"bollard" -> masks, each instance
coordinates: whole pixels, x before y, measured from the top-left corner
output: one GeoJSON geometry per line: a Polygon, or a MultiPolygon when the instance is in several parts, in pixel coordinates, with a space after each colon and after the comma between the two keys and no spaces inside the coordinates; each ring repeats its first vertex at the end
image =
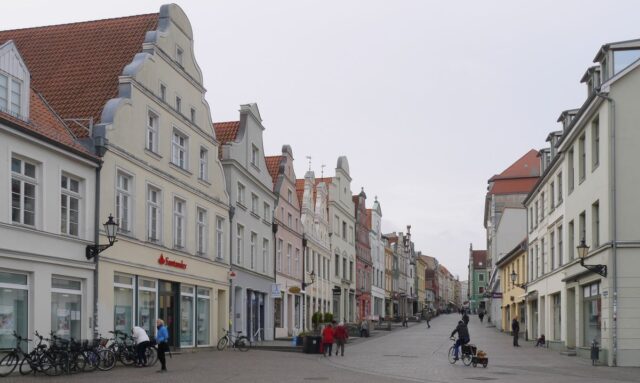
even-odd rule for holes
{"type": "Polygon", "coordinates": [[[591,356],[592,364],[594,367],[599,359],[599,350],[598,343],[596,339],[594,339],[591,345],[591,356]]]}

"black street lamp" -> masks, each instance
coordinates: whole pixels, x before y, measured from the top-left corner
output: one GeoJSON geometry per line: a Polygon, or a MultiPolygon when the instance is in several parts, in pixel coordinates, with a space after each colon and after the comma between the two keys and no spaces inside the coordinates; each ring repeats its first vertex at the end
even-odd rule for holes
{"type": "Polygon", "coordinates": [[[303,252],[302,265],[302,285],[301,283],[303,296],[302,309],[303,314],[302,317],[302,328],[304,332],[306,330],[306,326],[305,322],[307,306],[306,301],[307,300],[306,287],[314,283],[316,275],[313,268],[309,275],[311,282],[307,283],[305,278],[306,270],[305,260],[307,253],[307,245],[308,241],[305,234],[303,234],[302,239],[303,252]]]}
{"type": "Polygon", "coordinates": [[[89,259],[94,258],[98,254],[110,247],[116,242],[116,237],[119,224],[114,221],[112,214],[110,214],[107,222],[103,225],[108,238],[109,244],[101,245],[88,245],[86,248],[86,258],[89,259]]]}
{"type": "Polygon", "coordinates": [[[510,274],[510,278],[513,286],[521,288],[524,288],[525,285],[523,284],[519,284],[515,283],[518,277],[518,274],[514,271],[516,270],[512,270],[512,273],[510,274]]]}
{"type": "Polygon", "coordinates": [[[581,242],[577,247],[578,255],[580,259],[580,264],[585,268],[606,278],[607,276],[607,265],[600,264],[594,265],[588,265],[584,264],[584,260],[587,255],[590,247],[586,244],[583,238],[581,242]]]}

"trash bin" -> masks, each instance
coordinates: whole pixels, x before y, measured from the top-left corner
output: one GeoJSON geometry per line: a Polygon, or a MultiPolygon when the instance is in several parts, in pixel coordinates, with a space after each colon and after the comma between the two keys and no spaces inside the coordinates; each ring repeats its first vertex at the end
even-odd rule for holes
{"type": "Polygon", "coordinates": [[[592,365],[596,365],[598,360],[599,360],[599,350],[598,343],[594,338],[594,340],[591,345],[591,355],[592,365]]]}
{"type": "Polygon", "coordinates": [[[313,354],[318,354],[320,353],[321,343],[321,337],[319,336],[304,336],[303,341],[303,351],[304,353],[313,354]]]}

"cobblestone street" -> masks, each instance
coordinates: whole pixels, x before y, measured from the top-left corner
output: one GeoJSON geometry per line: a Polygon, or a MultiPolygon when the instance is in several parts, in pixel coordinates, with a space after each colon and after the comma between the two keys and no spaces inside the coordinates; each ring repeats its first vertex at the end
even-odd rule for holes
{"type": "Polygon", "coordinates": [[[145,382],[305,382],[317,381],[338,382],[396,382],[409,381],[432,382],[461,382],[479,380],[497,382],[532,382],[638,382],[638,369],[626,368],[592,367],[589,360],[564,356],[555,351],[534,348],[530,343],[521,341],[522,347],[515,350],[511,345],[511,338],[481,324],[476,316],[472,316],[469,326],[473,343],[489,354],[489,368],[465,366],[459,363],[452,365],[448,363],[446,354],[450,344],[448,336],[460,317],[456,314],[439,316],[431,322],[432,328],[426,329],[425,323],[413,324],[408,329],[399,328],[389,333],[379,333],[374,337],[364,340],[359,340],[347,347],[345,357],[326,357],[296,353],[251,350],[246,353],[231,351],[203,351],[178,355],[168,360],[169,373],[157,374],[158,365],[142,369],[118,367],[110,372],[97,372],[50,378],[44,376],[32,377],[13,376],[3,381],[19,383],[44,382],[122,382],[126,381],[145,382]]]}

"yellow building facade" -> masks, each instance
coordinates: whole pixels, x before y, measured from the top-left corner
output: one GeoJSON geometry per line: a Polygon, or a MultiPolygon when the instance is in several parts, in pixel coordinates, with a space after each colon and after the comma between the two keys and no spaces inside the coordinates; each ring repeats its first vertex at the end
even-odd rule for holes
{"type": "Polygon", "coordinates": [[[523,241],[496,263],[499,270],[500,276],[501,289],[503,293],[502,302],[502,328],[510,332],[512,319],[516,317],[520,323],[520,328],[523,332],[526,327],[524,325],[526,307],[525,304],[525,290],[524,285],[526,281],[527,250],[526,241],[523,241]]]}

